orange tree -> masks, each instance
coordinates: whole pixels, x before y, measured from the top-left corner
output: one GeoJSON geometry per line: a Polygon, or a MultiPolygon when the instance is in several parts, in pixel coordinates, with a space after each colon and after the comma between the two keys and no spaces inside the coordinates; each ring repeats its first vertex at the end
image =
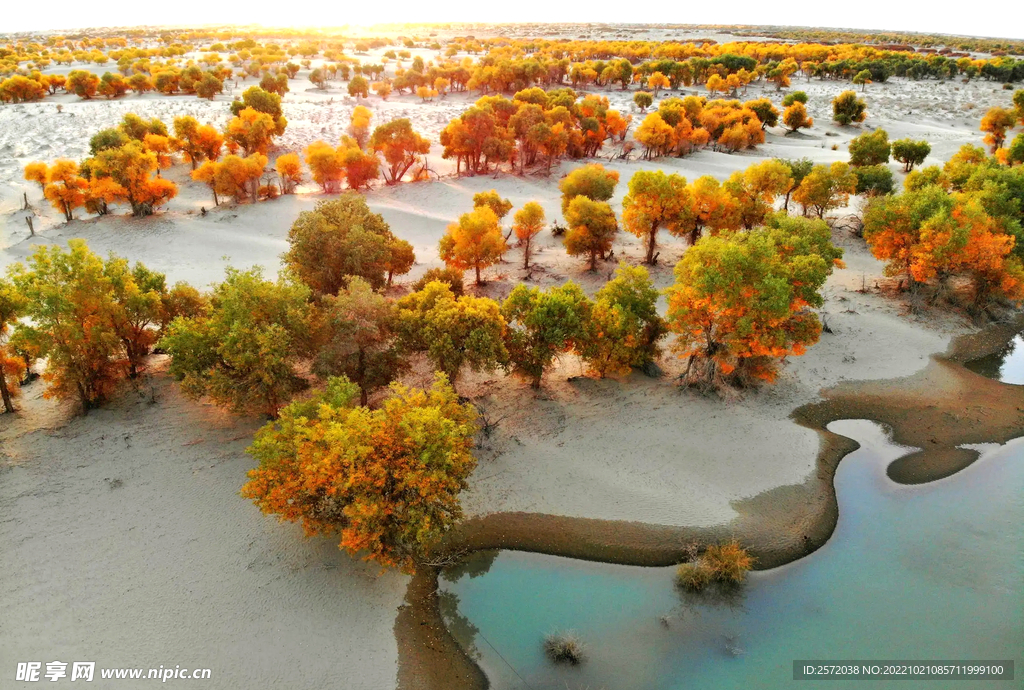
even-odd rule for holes
{"type": "Polygon", "coordinates": [[[498,262],[506,249],[506,244],[500,229],[498,217],[489,206],[477,206],[472,212],[461,215],[457,223],[450,224],[445,235],[440,239],[439,250],[441,259],[451,268],[462,270],[474,269],[477,285],[482,284],[481,270],[498,262]]]}
{"type": "Polygon", "coordinates": [[[711,388],[732,383],[744,385],[757,380],[774,381],[779,358],[801,354],[818,339],[822,326],[812,309],[824,303],[819,291],[843,253],[831,243],[831,231],[824,222],[780,215],[770,217],[765,226],[748,232],[728,233],[703,238],[687,251],[675,270],[676,282],[668,291],[667,326],[678,335],[675,347],[680,356],[688,360],[685,376],[690,383],[711,388]]]}
{"type": "Polygon", "coordinates": [[[438,374],[430,391],[410,389],[394,383],[390,397],[376,411],[355,405],[359,388],[343,377],[329,379],[325,388],[283,409],[280,419],[258,431],[249,452],[260,462],[241,491],[265,513],[302,524],[306,535],[340,533],[340,547],[386,567],[397,567],[410,572],[436,542],[463,516],[459,496],[477,463],[471,451],[478,426],[476,412],[470,403],[462,404],[443,376],[438,374]]]}
{"type": "Polygon", "coordinates": [[[140,142],[132,140],[120,147],[101,150],[92,158],[86,160],[82,165],[91,178],[109,177],[121,187],[123,200],[129,203],[135,216],[139,217],[151,215],[158,208],[177,195],[177,186],[170,180],[151,176],[158,170],[157,154],[146,150],[140,142]]]}
{"type": "Polygon", "coordinates": [[[393,185],[399,182],[420,156],[429,152],[430,143],[412,129],[410,121],[406,118],[400,118],[376,127],[370,139],[369,144],[373,151],[381,155],[385,159],[384,177],[387,185],[393,185]]]}
{"type": "Polygon", "coordinates": [[[19,394],[19,384],[26,368],[21,358],[16,356],[10,344],[11,331],[25,312],[28,305],[26,298],[16,288],[13,283],[0,279],[0,401],[7,413],[16,412],[12,400],[19,394]]]}

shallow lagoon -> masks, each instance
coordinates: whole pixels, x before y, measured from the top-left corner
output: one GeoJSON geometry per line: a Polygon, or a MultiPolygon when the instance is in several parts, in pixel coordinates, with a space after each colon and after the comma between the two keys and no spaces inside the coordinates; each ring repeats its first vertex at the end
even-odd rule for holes
{"type": "MultiPolygon", "coordinates": [[[[981,458],[961,473],[929,484],[901,487],[886,477],[885,466],[909,450],[892,445],[880,425],[860,419],[832,423],[829,430],[857,439],[862,447],[841,461],[835,479],[840,515],[834,535],[819,551],[786,566],[752,574],[740,592],[726,597],[685,595],[673,586],[673,568],[637,568],[508,551],[478,554],[457,579],[442,582],[442,608],[453,632],[484,668],[495,688],[650,690],[804,687],[791,680],[793,659],[1015,659],[1018,667],[1015,681],[971,681],[968,688],[1019,688],[1024,640],[1024,438],[999,446],[986,446],[981,458]],[[541,643],[547,632],[574,629],[587,644],[588,660],[579,667],[554,666],[544,658],[541,643]]],[[[928,681],[930,690],[964,687],[965,681],[928,681]]],[[[860,681],[857,688],[891,688],[895,681],[860,681]]]]}

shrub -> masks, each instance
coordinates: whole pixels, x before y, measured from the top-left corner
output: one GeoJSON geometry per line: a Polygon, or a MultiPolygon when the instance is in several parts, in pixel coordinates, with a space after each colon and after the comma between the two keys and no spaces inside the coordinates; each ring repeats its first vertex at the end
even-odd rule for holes
{"type": "Polygon", "coordinates": [[[453,268],[433,268],[426,271],[422,278],[413,285],[413,291],[416,292],[422,291],[428,283],[436,281],[447,284],[455,297],[461,297],[464,293],[464,275],[463,271],[453,268]]]}
{"type": "Polygon", "coordinates": [[[802,91],[796,91],[786,95],[783,99],[782,103],[783,107],[788,107],[797,102],[805,104],[808,102],[808,97],[806,93],[802,91]]]}
{"type": "Polygon", "coordinates": [[[550,633],[544,640],[544,650],[550,660],[556,663],[567,663],[574,666],[578,665],[584,661],[585,657],[584,645],[574,631],[550,633]]]}
{"type": "Polygon", "coordinates": [[[741,546],[737,540],[733,539],[723,544],[708,546],[702,557],[716,580],[738,584],[744,581],[746,574],[753,566],[755,559],[741,546]]]}
{"type": "Polygon", "coordinates": [[[866,117],[866,102],[858,97],[854,91],[845,91],[837,96],[832,102],[833,110],[833,120],[839,124],[844,126],[853,123],[863,122],[866,117]]]}
{"type": "Polygon", "coordinates": [[[681,564],[677,567],[676,576],[676,581],[677,585],[684,589],[691,591],[700,591],[710,584],[713,579],[713,574],[710,569],[703,560],[698,560],[681,564]]]}

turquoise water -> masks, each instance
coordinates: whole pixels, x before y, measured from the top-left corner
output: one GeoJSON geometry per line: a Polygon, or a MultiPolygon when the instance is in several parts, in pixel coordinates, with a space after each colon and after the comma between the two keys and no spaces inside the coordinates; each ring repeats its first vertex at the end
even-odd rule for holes
{"type": "Polygon", "coordinates": [[[989,355],[966,363],[965,367],[979,374],[1008,383],[1018,385],[1024,384],[1024,337],[1018,335],[1009,342],[1000,350],[989,355]]]}
{"type": "MultiPolygon", "coordinates": [[[[842,460],[835,478],[840,511],[836,532],[823,547],[806,558],[773,570],[752,573],[740,591],[729,596],[685,595],[673,586],[674,569],[617,566],[511,551],[478,555],[469,570],[442,581],[442,607],[454,633],[478,660],[496,689],[634,690],[810,688],[837,681],[792,681],[793,659],[1016,659],[1016,681],[920,681],[909,688],[1024,688],[1024,439],[985,448],[980,459],[959,474],[929,484],[901,487],[885,477],[885,465],[909,449],[892,446],[878,424],[857,419],[830,424],[831,430],[858,440],[863,447],[842,460]],[[549,631],[574,629],[587,645],[588,659],[579,667],[555,666],[544,658],[541,641],[549,631]]],[[[857,681],[852,688],[906,687],[895,681],[857,681]]]]}

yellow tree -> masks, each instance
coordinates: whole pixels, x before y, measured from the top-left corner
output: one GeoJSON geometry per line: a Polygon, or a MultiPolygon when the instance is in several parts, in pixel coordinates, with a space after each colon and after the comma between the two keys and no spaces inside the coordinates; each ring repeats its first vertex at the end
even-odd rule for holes
{"type": "Polygon", "coordinates": [[[324,142],[317,141],[307,147],[305,151],[306,164],[310,169],[313,180],[320,185],[324,193],[337,193],[340,189],[345,175],[345,171],[343,154],[324,142]]]}
{"type": "Polygon", "coordinates": [[[723,186],[737,202],[740,223],[746,230],[761,224],[767,215],[772,212],[776,197],[790,191],[794,184],[789,166],[781,161],[772,159],[750,166],[746,170],[733,173],[723,186]]]}
{"type": "Polygon", "coordinates": [[[786,126],[791,132],[795,132],[801,128],[809,128],[813,126],[813,119],[808,117],[805,105],[801,101],[797,101],[784,110],[783,121],[786,126]]]}
{"type": "Polygon", "coordinates": [[[249,108],[244,108],[228,124],[225,136],[229,149],[233,152],[240,149],[246,157],[254,153],[266,154],[272,141],[273,137],[277,135],[277,126],[273,117],[265,113],[249,108]]]}
{"type": "Polygon", "coordinates": [[[274,164],[280,180],[282,194],[292,194],[297,186],[301,183],[302,179],[301,164],[298,154],[294,153],[287,153],[278,157],[274,164]]]}
{"type": "Polygon", "coordinates": [[[690,245],[696,244],[706,228],[715,231],[739,228],[739,215],[736,202],[724,187],[713,176],[702,176],[690,184],[688,188],[692,202],[692,211],[688,219],[691,223],[690,234],[690,245]]]}
{"type": "Polygon", "coordinates": [[[847,204],[850,195],[856,192],[857,177],[849,165],[843,162],[835,162],[830,166],[816,165],[802,181],[793,194],[793,199],[802,205],[806,216],[808,209],[813,209],[822,220],[826,212],[847,204]]]}
{"type": "Polygon", "coordinates": [[[545,217],[543,209],[539,203],[531,201],[526,203],[514,216],[513,229],[524,251],[524,268],[529,270],[533,239],[543,228],[545,217]]]}
{"type": "Polygon", "coordinates": [[[37,161],[26,164],[24,171],[24,179],[38,183],[42,191],[45,195],[45,189],[48,179],[48,167],[45,162],[37,161]]]}
{"type": "Polygon", "coordinates": [[[657,97],[660,88],[670,88],[670,80],[663,73],[656,71],[649,76],[647,80],[647,86],[654,91],[654,96],[657,97]]]}
{"type": "Polygon", "coordinates": [[[140,142],[134,140],[120,147],[101,150],[90,162],[90,171],[93,176],[110,177],[124,189],[124,200],[130,204],[134,215],[138,217],[151,215],[156,209],[166,203],[177,194],[177,186],[169,180],[150,176],[157,171],[158,162],[156,154],[145,150],[140,142]]]}
{"type": "Polygon", "coordinates": [[[356,141],[360,149],[364,149],[369,141],[370,135],[370,124],[372,117],[372,112],[364,106],[358,105],[353,110],[351,117],[350,124],[347,131],[356,141]]]}
{"type": "Polygon", "coordinates": [[[462,270],[474,269],[477,285],[482,284],[481,270],[498,262],[506,250],[506,244],[501,232],[497,215],[487,206],[475,207],[472,212],[461,215],[458,222],[449,225],[445,236],[441,238],[439,245],[441,259],[450,267],[462,270]]]}
{"type": "Polygon", "coordinates": [[[629,181],[629,192],[623,200],[623,221],[625,229],[646,243],[646,263],[654,264],[656,260],[655,250],[658,231],[664,227],[673,235],[683,234],[690,229],[692,210],[692,198],[685,178],[675,174],[666,175],[663,171],[637,171],[629,181]]]}

